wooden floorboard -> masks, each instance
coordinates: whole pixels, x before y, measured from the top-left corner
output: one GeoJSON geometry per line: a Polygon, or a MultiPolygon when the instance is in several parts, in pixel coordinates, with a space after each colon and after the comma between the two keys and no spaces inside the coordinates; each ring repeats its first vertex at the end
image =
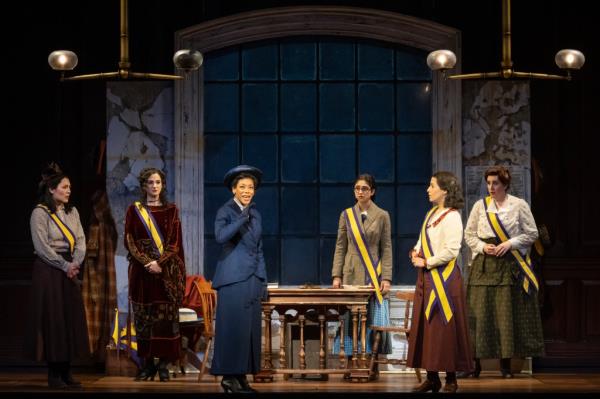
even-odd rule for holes
{"type": "MultiPolygon", "coordinates": [[[[565,394],[600,393],[600,373],[541,373],[533,375],[517,375],[514,379],[508,380],[502,379],[496,372],[485,373],[478,379],[469,378],[459,380],[459,392],[467,394],[506,394],[513,393],[554,394],[565,394]]],[[[98,393],[107,394],[139,394],[143,396],[154,394],[211,394],[221,393],[220,383],[211,376],[205,376],[202,382],[197,382],[197,374],[180,375],[168,382],[151,381],[145,382],[134,382],[131,377],[108,376],[100,374],[87,374],[75,373],[76,377],[82,381],[83,387],[79,393],[94,396],[98,393]]],[[[366,383],[354,383],[343,380],[342,376],[330,376],[329,381],[319,381],[303,379],[292,379],[285,381],[278,375],[273,383],[252,383],[253,387],[261,393],[293,394],[297,393],[312,394],[326,393],[353,394],[380,393],[410,393],[417,382],[414,374],[382,374],[379,380],[366,383]]],[[[34,371],[0,371],[0,392],[39,394],[40,398],[56,392],[47,388],[46,374],[38,369],[34,371]]]]}

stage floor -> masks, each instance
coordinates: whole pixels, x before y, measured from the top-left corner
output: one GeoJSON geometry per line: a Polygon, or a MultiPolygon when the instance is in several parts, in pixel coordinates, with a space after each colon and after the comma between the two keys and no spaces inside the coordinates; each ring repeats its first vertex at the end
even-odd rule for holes
{"type": "MultiPolygon", "coordinates": [[[[470,378],[459,380],[459,392],[471,394],[515,393],[554,394],[565,394],[600,393],[600,373],[537,373],[533,375],[517,375],[514,379],[508,380],[502,379],[498,373],[484,372],[479,379],[470,378]]],[[[136,382],[129,377],[106,376],[101,374],[75,373],[76,377],[82,381],[84,387],[78,392],[92,395],[116,393],[150,395],[155,393],[170,394],[206,394],[222,392],[218,380],[211,376],[205,376],[202,382],[197,382],[197,374],[178,375],[170,381],[162,383],[158,381],[136,382]]],[[[385,393],[409,393],[418,382],[413,374],[391,374],[383,373],[379,380],[367,383],[355,383],[344,381],[340,375],[331,376],[328,382],[303,379],[290,379],[286,382],[278,375],[273,383],[252,383],[253,387],[261,393],[296,393],[313,394],[336,393],[346,394],[385,393]]],[[[46,374],[42,368],[31,371],[0,371],[0,392],[26,393],[42,397],[57,391],[47,388],[46,374]]]]}

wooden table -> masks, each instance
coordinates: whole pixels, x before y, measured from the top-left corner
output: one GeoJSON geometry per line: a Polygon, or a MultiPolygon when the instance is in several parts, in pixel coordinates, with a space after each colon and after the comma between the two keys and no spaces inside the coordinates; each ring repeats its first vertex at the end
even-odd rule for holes
{"type": "Polygon", "coordinates": [[[369,381],[369,366],[366,355],[366,335],[367,307],[370,296],[374,293],[373,288],[345,288],[339,289],[321,288],[280,287],[278,288],[269,288],[269,299],[262,303],[264,326],[264,341],[261,372],[254,377],[256,382],[272,382],[274,374],[283,374],[285,379],[292,374],[319,374],[324,375],[350,373],[351,381],[364,382],[369,381]],[[308,317],[307,312],[316,316],[320,331],[319,369],[307,369],[305,357],[304,327],[308,317]],[[340,363],[339,368],[326,368],[327,355],[325,349],[325,341],[327,337],[327,321],[340,321],[340,351],[339,355],[340,363]],[[286,323],[297,322],[300,330],[299,363],[299,369],[288,368],[286,356],[286,323]],[[272,360],[272,342],[271,323],[273,310],[279,313],[280,331],[279,368],[274,368],[272,360]],[[347,311],[351,312],[353,345],[351,349],[352,359],[347,368],[346,361],[346,350],[351,348],[344,348],[344,315],[347,311]],[[297,310],[296,317],[285,313],[290,310],[297,310]],[[359,355],[358,349],[359,341],[361,350],[359,355]],[[361,327],[359,336],[359,322],[361,327]]]}

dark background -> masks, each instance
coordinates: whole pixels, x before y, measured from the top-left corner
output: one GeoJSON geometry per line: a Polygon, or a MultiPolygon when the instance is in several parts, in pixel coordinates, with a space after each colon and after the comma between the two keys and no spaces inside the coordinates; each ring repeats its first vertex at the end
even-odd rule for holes
{"type": "MultiPolygon", "coordinates": [[[[0,321],[13,320],[13,328],[3,328],[0,343],[0,365],[20,364],[22,320],[28,296],[32,250],[28,223],[42,166],[55,159],[69,174],[74,188],[73,203],[79,208],[85,226],[89,218],[89,198],[96,188],[103,186],[103,179],[95,177],[98,147],[105,134],[105,81],[60,82],[58,74],[47,65],[47,54],[56,49],[71,49],[79,55],[77,74],[116,71],[119,54],[119,1],[90,1],[30,2],[13,3],[11,12],[3,12],[2,30],[4,73],[4,128],[0,150],[5,181],[2,207],[4,211],[0,244],[0,321]]],[[[572,82],[552,81],[531,81],[532,156],[540,164],[542,183],[533,187],[533,210],[537,221],[548,226],[552,241],[544,266],[546,285],[543,313],[548,355],[537,362],[537,366],[556,367],[600,366],[600,317],[595,306],[600,300],[600,212],[596,201],[600,192],[595,164],[600,143],[596,118],[599,107],[598,46],[596,27],[599,15],[589,0],[513,1],[512,8],[513,60],[518,71],[558,73],[553,60],[557,49],[576,48],[586,55],[586,64],[572,82]]],[[[174,32],[211,19],[246,11],[288,5],[329,4],[385,9],[434,21],[462,30],[462,72],[494,71],[498,69],[501,55],[501,1],[460,1],[249,1],[240,3],[231,1],[131,0],[129,6],[130,54],[132,70],[142,72],[173,73],[174,32]]]]}

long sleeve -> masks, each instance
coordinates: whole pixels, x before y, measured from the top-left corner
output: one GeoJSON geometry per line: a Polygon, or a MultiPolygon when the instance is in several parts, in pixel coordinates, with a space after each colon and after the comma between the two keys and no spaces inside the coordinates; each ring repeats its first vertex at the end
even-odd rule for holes
{"type": "Polygon", "coordinates": [[[381,259],[382,267],[382,274],[381,278],[384,280],[392,281],[393,259],[392,251],[391,232],[391,224],[390,217],[388,212],[383,212],[385,213],[384,222],[381,239],[380,240],[381,259]]]}
{"type": "Polygon", "coordinates": [[[436,248],[435,255],[427,259],[427,268],[429,269],[447,264],[450,261],[458,256],[462,242],[463,234],[462,220],[458,211],[451,211],[436,228],[442,229],[439,236],[441,243],[431,243],[436,248]]]}
{"type": "Polygon", "coordinates": [[[170,230],[168,233],[167,238],[168,242],[165,243],[163,254],[161,256],[157,261],[160,264],[164,263],[167,260],[173,256],[178,255],[181,259],[183,263],[184,259],[183,250],[181,243],[182,236],[181,223],[179,217],[178,209],[175,207],[173,216],[172,220],[170,224],[170,230]]]}
{"type": "Polygon", "coordinates": [[[49,242],[49,238],[48,223],[49,217],[46,211],[40,208],[35,208],[32,213],[30,219],[30,225],[32,240],[35,252],[45,263],[62,270],[66,272],[68,267],[68,262],[61,257],[51,246],[49,242]]]}
{"type": "Polygon", "coordinates": [[[137,261],[143,265],[146,265],[154,259],[152,259],[141,251],[135,244],[135,238],[132,233],[133,229],[134,218],[138,218],[133,208],[133,205],[130,205],[127,210],[125,219],[124,236],[124,244],[130,255],[134,257],[137,261]]]}
{"type": "Polygon", "coordinates": [[[343,267],[347,250],[348,243],[347,228],[343,211],[340,216],[338,230],[336,245],[333,262],[332,273],[332,277],[343,277],[343,267]]]}
{"type": "Polygon", "coordinates": [[[483,200],[480,200],[475,203],[470,213],[464,233],[465,237],[465,241],[471,250],[474,254],[483,253],[485,242],[480,239],[478,235],[478,229],[479,221],[484,211],[483,204],[483,200]]]}
{"type": "Polygon", "coordinates": [[[413,248],[418,254],[421,250],[421,232],[419,232],[419,236],[418,240],[416,244],[413,248]]]}
{"type": "Polygon", "coordinates": [[[538,237],[539,233],[534,218],[526,201],[519,199],[518,202],[518,224],[520,233],[510,238],[509,241],[511,242],[512,248],[516,249],[527,250],[535,241],[538,237]]]}
{"type": "Polygon", "coordinates": [[[77,209],[73,207],[71,211],[72,219],[75,219],[76,226],[73,232],[74,232],[76,241],[73,256],[73,261],[79,265],[83,263],[86,253],[86,239],[85,235],[80,219],[77,209]]]}
{"type": "Polygon", "coordinates": [[[215,221],[215,239],[218,244],[223,244],[230,240],[234,235],[238,233],[240,229],[248,220],[248,213],[242,213],[231,221],[224,209],[222,207],[217,214],[215,221]]]}

